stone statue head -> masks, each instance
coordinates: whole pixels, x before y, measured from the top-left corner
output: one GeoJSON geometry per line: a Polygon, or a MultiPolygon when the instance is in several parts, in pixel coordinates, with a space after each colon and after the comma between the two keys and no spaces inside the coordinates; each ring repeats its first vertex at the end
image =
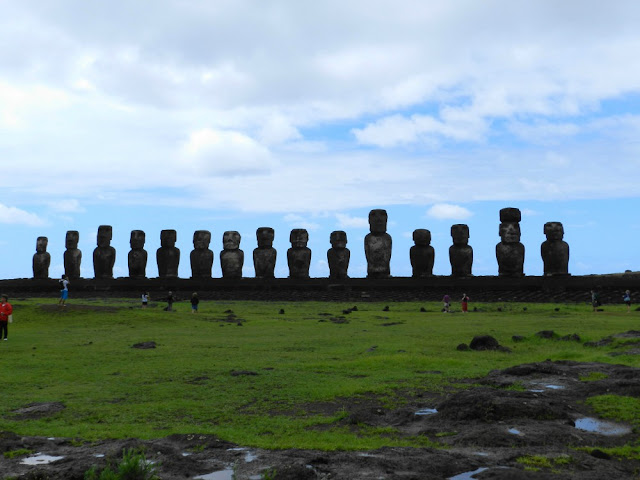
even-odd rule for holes
{"type": "Polygon", "coordinates": [[[177,234],[176,230],[169,229],[167,230],[162,230],[160,235],[161,243],[161,247],[174,247],[177,240],[177,234]]]}
{"type": "Polygon", "coordinates": [[[451,226],[451,234],[453,241],[454,245],[467,245],[469,238],[469,227],[465,224],[456,224],[451,226]]]}
{"type": "Polygon", "coordinates": [[[271,248],[273,244],[275,233],[273,228],[269,227],[259,227],[256,232],[257,242],[259,248],[271,248]]]}
{"type": "Polygon", "coordinates": [[[507,244],[512,243],[520,243],[521,232],[519,223],[521,220],[521,213],[519,209],[509,207],[511,208],[504,208],[500,210],[500,219],[501,223],[499,229],[499,234],[503,243],[507,244]]]}
{"type": "Polygon", "coordinates": [[[66,234],[65,243],[65,247],[68,249],[73,249],[77,248],[79,240],[79,232],[77,231],[67,231],[66,234]]]}
{"type": "Polygon", "coordinates": [[[347,235],[345,231],[333,231],[330,235],[330,242],[333,248],[340,249],[346,248],[347,242],[347,235]]]}
{"type": "Polygon", "coordinates": [[[413,239],[416,245],[423,246],[428,246],[431,241],[431,234],[429,230],[425,229],[416,229],[413,233],[413,239]]]}
{"type": "Polygon", "coordinates": [[[106,247],[110,246],[110,244],[112,237],[112,227],[108,225],[102,225],[98,227],[97,238],[97,245],[100,247],[106,247]]]}
{"type": "Polygon", "coordinates": [[[544,226],[544,233],[546,236],[548,241],[558,241],[563,239],[564,231],[563,226],[561,222],[547,222],[544,226]]]}
{"type": "Polygon", "coordinates": [[[520,227],[518,223],[508,222],[504,222],[500,224],[499,230],[499,234],[501,238],[503,243],[507,244],[512,243],[520,243],[521,233],[520,227]]]}
{"type": "Polygon", "coordinates": [[[43,236],[39,236],[41,237],[37,237],[36,248],[36,252],[38,253],[42,253],[46,252],[48,244],[48,238],[43,236]]]}
{"type": "Polygon", "coordinates": [[[193,239],[193,244],[195,249],[208,249],[211,239],[211,235],[210,231],[204,230],[198,230],[194,232],[193,239]]]}
{"type": "Polygon", "coordinates": [[[132,249],[142,249],[144,246],[146,238],[145,232],[141,230],[132,230],[130,237],[130,245],[132,249]]]}
{"type": "Polygon", "coordinates": [[[368,219],[369,220],[370,228],[371,233],[379,234],[386,233],[387,229],[387,214],[386,210],[380,209],[375,209],[370,211],[368,219]]]}
{"type": "Polygon", "coordinates": [[[292,229],[290,233],[290,241],[293,248],[299,248],[306,247],[309,239],[308,233],[306,229],[292,229]]]}
{"type": "Polygon", "coordinates": [[[238,250],[240,246],[241,236],[239,232],[235,231],[225,231],[223,234],[223,250],[238,250]]]}

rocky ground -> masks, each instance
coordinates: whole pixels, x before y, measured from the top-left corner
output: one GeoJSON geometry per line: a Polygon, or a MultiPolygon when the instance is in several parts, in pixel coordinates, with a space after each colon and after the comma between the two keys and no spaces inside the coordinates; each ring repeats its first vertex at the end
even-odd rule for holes
{"type": "MultiPolygon", "coordinates": [[[[0,452],[10,452],[25,449],[33,452],[0,459],[0,478],[80,480],[92,465],[105,466],[110,459],[120,459],[123,449],[144,447],[147,458],[153,462],[161,479],[202,479],[206,480],[273,479],[507,479],[625,479],[640,478],[640,461],[611,457],[602,449],[639,442],[638,434],[629,425],[601,422],[585,402],[588,397],[605,394],[640,397],[640,369],[614,364],[546,361],[495,371],[483,378],[474,380],[468,389],[454,389],[450,394],[412,397],[403,408],[389,409],[376,399],[358,400],[346,405],[349,414],[342,421],[353,429],[363,425],[395,428],[400,436],[423,436],[447,448],[387,448],[363,452],[331,452],[300,450],[270,451],[234,445],[207,435],[177,435],[153,441],[113,440],[84,444],[61,438],[24,437],[8,432],[0,432],[0,452]],[[538,471],[527,469],[521,459],[526,456],[545,456],[548,465],[538,465],[538,471]]],[[[12,414],[25,417],[51,415],[64,406],[59,404],[28,405],[12,414]]],[[[330,412],[338,405],[309,405],[310,410],[330,412]]],[[[639,350],[632,345],[616,354],[638,354],[639,350]]],[[[640,332],[626,332],[623,336],[640,339],[640,332]]],[[[608,338],[591,346],[606,345],[608,338]]],[[[342,399],[339,408],[346,407],[342,399]]]]}

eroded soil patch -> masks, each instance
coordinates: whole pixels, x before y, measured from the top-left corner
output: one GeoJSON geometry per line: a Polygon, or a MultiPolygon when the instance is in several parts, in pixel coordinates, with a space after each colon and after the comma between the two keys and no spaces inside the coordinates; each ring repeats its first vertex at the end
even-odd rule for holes
{"type": "Polygon", "coordinates": [[[592,396],[606,394],[640,397],[640,369],[619,365],[557,361],[521,365],[490,373],[446,394],[408,396],[402,408],[389,408],[375,396],[344,399],[332,403],[301,406],[304,411],[331,415],[340,410],[347,412],[338,423],[356,431],[370,427],[389,427],[397,438],[421,438],[441,447],[435,448],[386,448],[364,452],[328,452],[304,450],[269,451],[233,445],[207,435],[179,435],[151,441],[127,440],[107,441],[78,446],[69,440],[19,436],[9,433],[0,434],[0,451],[7,452],[23,449],[61,458],[51,464],[31,466],[20,463],[26,455],[1,459],[0,477],[64,479],[82,479],[85,471],[93,464],[104,466],[109,458],[118,458],[124,448],[145,448],[148,458],[157,463],[161,479],[191,479],[218,471],[234,471],[236,479],[260,479],[267,472],[275,479],[444,479],[471,471],[477,479],[523,479],[534,478],[573,479],[636,478],[640,469],[640,461],[610,457],[601,449],[638,443],[638,433],[627,428],[613,434],[576,428],[581,419],[598,417],[584,401],[592,396]],[[528,471],[520,459],[527,455],[547,458],[553,467],[539,466],[537,471],[528,471]]]}

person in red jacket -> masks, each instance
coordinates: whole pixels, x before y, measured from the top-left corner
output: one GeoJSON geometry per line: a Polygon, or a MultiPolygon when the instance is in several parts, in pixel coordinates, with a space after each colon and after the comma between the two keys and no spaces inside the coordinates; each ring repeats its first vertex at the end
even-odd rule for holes
{"type": "Polygon", "coordinates": [[[4,294],[0,296],[0,338],[6,341],[8,336],[8,329],[9,317],[12,313],[13,309],[11,304],[8,301],[8,297],[4,294]]]}

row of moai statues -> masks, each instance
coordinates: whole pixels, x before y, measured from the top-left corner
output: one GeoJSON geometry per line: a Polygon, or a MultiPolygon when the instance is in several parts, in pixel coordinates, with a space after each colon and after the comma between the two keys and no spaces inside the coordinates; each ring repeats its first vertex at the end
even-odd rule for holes
{"type": "MultiPolygon", "coordinates": [[[[523,275],[525,249],[520,240],[520,210],[516,208],[505,208],[500,211],[499,235],[502,241],[496,245],[496,256],[499,276],[517,277],[523,275]]],[[[393,238],[387,233],[387,211],[377,208],[369,213],[370,233],[365,236],[364,243],[368,278],[389,278],[393,238]]],[[[563,240],[564,231],[561,222],[548,222],[543,226],[547,240],[541,244],[541,254],[544,264],[544,275],[568,275],[569,247],[563,240]]],[[[473,250],[469,243],[469,227],[463,223],[451,226],[452,245],[448,248],[452,277],[472,276],[473,250]]],[[[256,230],[257,248],[252,252],[256,278],[274,278],[277,252],[273,245],[275,233],[273,228],[261,227],[256,230]]],[[[286,252],[290,278],[308,279],[312,252],[307,246],[309,235],[305,229],[293,229],[290,233],[291,248],[286,252]]],[[[414,246],[409,250],[413,277],[428,277],[433,275],[435,252],[431,244],[431,232],[426,229],[416,229],[413,233],[414,246]]],[[[92,253],[95,279],[112,279],[117,251],[110,245],[112,238],[112,226],[105,225],[98,227],[97,246],[92,253]]],[[[219,253],[223,278],[241,278],[245,254],[240,248],[241,235],[236,231],[227,231],[222,235],[223,250],[219,253]]],[[[178,233],[174,230],[162,230],[160,236],[162,246],[155,251],[159,278],[177,278],[181,251],[175,246],[178,233]]],[[[194,249],[190,253],[192,278],[211,278],[214,255],[210,249],[211,233],[206,230],[197,230],[193,236],[194,249]]],[[[331,248],[326,252],[331,279],[346,279],[350,258],[346,231],[335,231],[330,234],[331,248]]],[[[147,252],[144,248],[146,236],[143,230],[132,230],[130,240],[131,249],[128,255],[129,278],[146,279],[147,252]]],[[[78,231],[67,231],[64,258],[65,275],[71,278],[79,278],[82,253],[78,248],[79,235],[78,231]]],[[[48,278],[50,255],[47,251],[47,237],[38,237],[33,263],[34,278],[48,278]]]]}

